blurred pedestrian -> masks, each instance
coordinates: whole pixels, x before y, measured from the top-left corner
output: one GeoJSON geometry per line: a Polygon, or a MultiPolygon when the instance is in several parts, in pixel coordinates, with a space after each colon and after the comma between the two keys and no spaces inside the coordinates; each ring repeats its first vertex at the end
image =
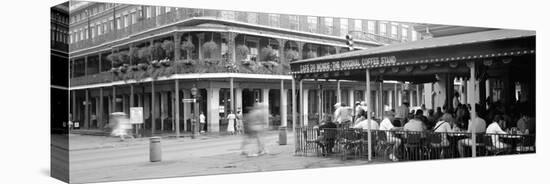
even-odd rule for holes
{"type": "Polygon", "coordinates": [[[112,128],[111,135],[120,137],[120,141],[124,141],[126,136],[127,137],[134,138],[131,134],[132,126],[129,119],[125,113],[121,112],[116,112],[111,114],[111,117],[109,121],[109,126],[112,128]]]}
{"type": "Polygon", "coordinates": [[[263,129],[263,126],[267,124],[265,116],[268,116],[267,110],[267,106],[262,103],[256,103],[252,108],[246,116],[244,123],[243,121],[244,129],[244,133],[245,135],[241,145],[242,154],[250,156],[256,156],[264,154],[268,154],[261,139],[261,133],[263,129]],[[245,149],[248,144],[250,140],[256,140],[258,150],[257,153],[248,154],[245,149]]]}

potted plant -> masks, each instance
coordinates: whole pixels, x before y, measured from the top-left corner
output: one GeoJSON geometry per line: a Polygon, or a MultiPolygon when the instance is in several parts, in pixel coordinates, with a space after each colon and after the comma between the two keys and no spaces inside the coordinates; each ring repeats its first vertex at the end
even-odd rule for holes
{"type": "Polygon", "coordinates": [[[277,55],[275,50],[269,45],[263,48],[262,47],[261,54],[262,56],[261,61],[275,61],[277,59],[277,55]]]}
{"type": "Polygon", "coordinates": [[[165,58],[173,58],[174,52],[174,42],[170,40],[165,40],[162,44],[161,46],[165,53],[165,58]]]}
{"type": "Polygon", "coordinates": [[[236,56],[240,58],[245,58],[245,60],[250,52],[249,49],[246,45],[238,45],[236,48],[236,56]]]}
{"type": "Polygon", "coordinates": [[[157,60],[164,59],[165,57],[165,53],[162,47],[162,44],[158,42],[155,42],[151,47],[151,52],[152,60],[157,60]]]}
{"type": "Polygon", "coordinates": [[[118,53],[120,63],[123,64],[129,64],[130,56],[129,57],[129,52],[127,51],[122,51],[118,53]]]}
{"type": "Polygon", "coordinates": [[[317,57],[317,53],[310,50],[310,51],[307,52],[307,58],[310,59],[308,58],[313,58],[317,57]]]}
{"type": "Polygon", "coordinates": [[[291,50],[287,50],[285,54],[285,58],[287,58],[289,62],[295,61],[299,59],[299,53],[297,51],[290,49],[291,50]]]}
{"type": "Polygon", "coordinates": [[[186,58],[189,62],[191,59],[191,54],[194,49],[195,51],[195,46],[192,42],[191,40],[191,36],[188,36],[187,40],[182,43],[181,45],[181,49],[185,51],[186,51],[186,58]]]}
{"type": "Polygon", "coordinates": [[[120,65],[118,53],[111,53],[113,54],[109,54],[107,57],[107,59],[113,63],[112,66],[112,68],[115,68],[119,66],[120,65]]]}
{"type": "Polygon", "coordinates": [[[205,58],[212,58],[213,55],[218,48],[217,44],[212,40],[209,41],[203,44],[204,54],[205,54],[205,58]]]}

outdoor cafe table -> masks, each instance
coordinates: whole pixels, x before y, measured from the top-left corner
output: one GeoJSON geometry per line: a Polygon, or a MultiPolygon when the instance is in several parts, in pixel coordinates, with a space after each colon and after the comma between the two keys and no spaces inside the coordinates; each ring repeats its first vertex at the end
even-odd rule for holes
{"type": "Polygon", "coordinates": [[[513,153],[517,153],[517,146],[518,142],[520,142],[523,137],[522,134],[507,134],[509,135],[500,136],[500,139],[505,143],[510,144],[513,153]]]}

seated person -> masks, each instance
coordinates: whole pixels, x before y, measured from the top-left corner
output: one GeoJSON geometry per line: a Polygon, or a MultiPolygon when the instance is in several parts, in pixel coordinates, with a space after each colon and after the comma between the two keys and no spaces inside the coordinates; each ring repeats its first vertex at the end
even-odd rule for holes
{"type": "Polygon", "coordinates": [[[352,127],[356,125],[360,122],[366,119],[363,115],[365,112],[363,109],[359,109],[358,113],[357,114],[356,119],[352,126],[352,127]]]}
{"type": "MultiPolygon", "coordinates": [[[[425,131],[426,129],[426,127],[422,120],[423,115],[416,115],[415,117],[411,119],[404,125],[403,129],[407,131],[425,131]]],[[[420,111],[422,110],[417,110],[420,111]]]]}
{"type": "Polygon", "coordinates": [[[487,127],[486,132],[487,134],[491,134],[492,143],[494,147],[499,148],[508,148],[511,146],[507,144],[500,141],[499,139],[499,135],[495,135],[498,134],[507,134],[507,132],[503,131],[500,126],[500,124],[503,124],[504,122],[502,115],[498,114],[493,118],[493,122],[487,127]]]}
{"type": "Polygon", "coordinates": [[[362,115],[364,119],[360,122],[353,126],[353,128],[360,128],[364,130],[366,130],[370,127],[371,130],[378,130],[379,128],[379,127],[378,123],[374,120],[372,120],[372,116],[370,120],[367,120],[367,111],[363,111],[364,113],[362,115]]]}
{"type": "Polygon", "coordinates": [[[380,124],[379,130],[387,131],[386,132],[386,143],[394,145],[392,147],[392,151],[389,156],[390,160],[394,161],[398,161],[398,158],[396,157],[396,153],[398,149],[401,144],[401,139],[397,138],[392,132],[387,132],[395,128],[392,122],[394,119],[394,113],[390,111],[386,111],[384,117],[384,118],[380,124]]]}
{"type": "Polygon", "coordinates": [[[330,121],[325,121],[323,124],[318,127],[321,132],[319,137],[317,138],[316,143],[322,148],[322,152],[323,156],[332,152],[336,138],[336,132],[337,124],[334,123],[330,121]]]}
{"type": "MultiPolygon", "coordinates": [[[[484,120],[478,116],[474,118],[469,120],[468,126],[467,133],[484,133],[486,130],[486,125],[485,120],[484,120]]],[[[461,157],[464,157],[464,151],[465,147],[472,146],[472,145],[475,141],[470,138],[465,138],[467,139],[462,139],[458,141],[458,150],[461,157]]],[[[479,115],[479,109],[481,108],[476,108],[476,111],[479,115]]],[[[472,134],[467,134],[470,135],[472,134]]]]}
{"type": "Polygon", "coordinates": [[[446,114],[443,114],[439,121],[436,124],[433,130],[438,133],[442,133],[441,138],[441,143],[439,143],[438,145],[434,145],[432,142],[432,146],[441,146],[444,147],[449,146],[449,141],[448,141],[446,132],[453,132],[452,128],[451,127],[452,115],[448,113],[444,113],[446,114]]]}

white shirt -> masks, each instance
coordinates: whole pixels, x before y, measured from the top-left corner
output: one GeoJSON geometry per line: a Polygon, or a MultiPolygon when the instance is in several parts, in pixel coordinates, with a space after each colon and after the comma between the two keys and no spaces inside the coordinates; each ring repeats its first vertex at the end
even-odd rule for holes
{"type": "Polygon", "coordinates": [[[360,122],[353,127],[354,128],[361,128],[365,130],[369,128],[369,124],[370,125],[370,129],[373,130],[378,130],[379,128],[379,126],[377,122],[373,120],[364,120],[360,122]]]}
{"type": "Polygon", "coordinates": [[[434,128],[436,127],[438,128],[434,129],[434,132],[453,132],[452,127],[451,129],[450,123],[442,121],[439,121],[434,127],[434,128]]]}
{"type": "Polygon", "coordinates": [[[380,124],[379,130],[390,130],[395,127],[393,125],[391,122],[388,118],[384,118],[380,124]]]}
{"type": "MultiPolygon", "coordinates": [[[[487,127],[486,132],[486,133],[491,134],[507,134],[506,132],[502,130],[497,122],[493,122],[487,127]]],[[[503,145],[498,138],[498,135],[491,135],[492,141],[493,142],[493,146],[497,146],[498,147],[502,145],[503,145]]]]}
{"type": "Polygon", "coordinates": [[[205,116],[202,114],[200,114],[199,119],[200,124],[201,123],[205,123],[205,116]]]}
{"type": "Polygon", "coordinates": [[[227,118],[230,123],[234,123],[236,118],[236,115],[234,114],[229,114],[227,117],[227,118]]]}

